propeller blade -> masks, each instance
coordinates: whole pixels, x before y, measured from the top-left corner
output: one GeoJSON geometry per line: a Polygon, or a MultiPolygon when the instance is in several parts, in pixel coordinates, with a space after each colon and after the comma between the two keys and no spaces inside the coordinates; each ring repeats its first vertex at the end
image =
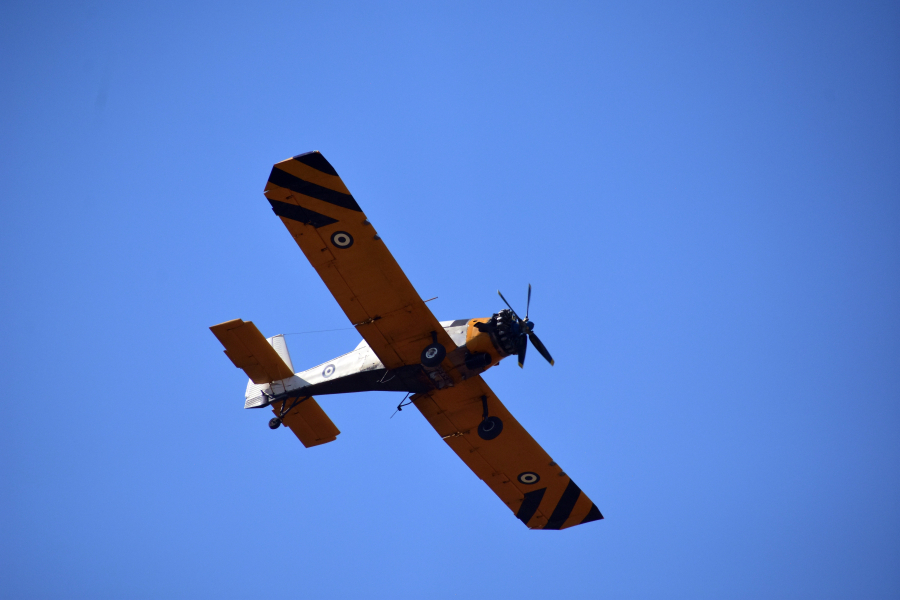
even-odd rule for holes
{"type": "Polygon", "coordinates": [[[529,315],[530,307],[530,303],[532,287],[530,283],[529,282],[528,289],[528,296],[526,308],[526,315],[525,319],[527,322],[529,315]]]}
{"type": "Polygon", "coordinates": [[[549,353],[546,348],[541,342],[537,336],[533,333],[529,333],[529,337],[532,343],[541,355],[553,366],[555,363],[553,359],[549,353]]]}
{"type": "Polygon", "coordinates": [[[498,289],[498,294],[504,302],[509,308],[510,309],[517,320],[521,320],[518,316],[514,310],[499,290],[498,289]]]}
{"type": "Polygon", "coordinates": [[[520,343],[520,347],[518,355],[518,364],[520,368],[524,368],[524,365],[527,347],[527,338],[523,337],[520,343]]]}

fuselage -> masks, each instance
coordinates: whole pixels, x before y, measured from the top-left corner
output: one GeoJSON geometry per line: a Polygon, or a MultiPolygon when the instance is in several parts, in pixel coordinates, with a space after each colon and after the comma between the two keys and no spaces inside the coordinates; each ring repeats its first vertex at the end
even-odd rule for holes
{"type": "Polygon", "coordinates": [[[354,350],[297,373],[291,378],[264,384],[248,383],[245,398],[245,408],[258,408],[268,405],[273,398],[287,393],[313,396],[368,391],[392,391],[422,393],[443,387],[447,380],[464,379],[482,373],[510,355],[509,348],[488,326],[492,318],[445,321],[440,323],[457,347],[446,351],[456,373],[448,374],[442,369],[427,369],[418,364],[388,370],[363,339],[354,350]]]}

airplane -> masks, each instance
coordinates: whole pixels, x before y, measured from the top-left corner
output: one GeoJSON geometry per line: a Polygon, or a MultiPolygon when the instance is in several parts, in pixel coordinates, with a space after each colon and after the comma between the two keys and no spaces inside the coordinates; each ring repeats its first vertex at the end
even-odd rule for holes
{"type": "Polygon", "coordinates": [[[439,322],[416,291],[331,164],[317,150],[292,157],[274,165],[264,192],[271,206],[363,339],[353,351],[296,374],[283,335],[266,338],[253,323],[237,319],[209,327],[225,348],[225,355],[250,378],[245,392],[245,409],[270,407],[275,415],[268,425],[274,430],[285,424],[306,448],[334,441],[340,432],[316,401],[315,396],[378,390],[404,392],[444,441],[529,529],[560,530],[604,518],[599,509],[508,411],[480,375],[508,356],[517,356],[520,368],[524,366],[528,341],[553,366],[554,360],[534,332],[534,323],[529,318],[531,287],[529,283],[525,317],[521,318],[498,291],[507,307],[489,317],[439,322]]]}

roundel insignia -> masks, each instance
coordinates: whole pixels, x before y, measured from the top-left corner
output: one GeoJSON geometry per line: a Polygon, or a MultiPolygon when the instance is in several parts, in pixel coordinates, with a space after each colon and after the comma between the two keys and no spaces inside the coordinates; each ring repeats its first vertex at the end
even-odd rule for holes
{"type": "Polygon", "coordinates": [[[517,478],[520,483],[528,485],[535,484],[540,480],[540,476],[536,473],[532,472],[524,472],[519,474],[517,478]]]}
{"type": "Polygon", "coordinates": [[[353,245],[354,241],[352,236],[348,233],[343,231],[338,231],[331,235],[331,240],[334,245],[339,248],[346,249],[353,245]]]}
{"type": "Polygon", "coordinates": [[[332,364],[328,364],[324,369],[322,373],[323,378],[327,378],[329,377],[333,374],[335,370],[335,366],[332,364]]]}

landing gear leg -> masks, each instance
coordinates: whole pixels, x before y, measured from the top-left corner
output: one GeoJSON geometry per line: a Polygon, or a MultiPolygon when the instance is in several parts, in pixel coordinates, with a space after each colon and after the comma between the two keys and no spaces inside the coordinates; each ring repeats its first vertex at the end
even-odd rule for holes
{"type": "Polygon", "coordinates": [[[503,427],[502,421],[497,416],[489,416],[487,402],[487,395],[481,397],[483,408],[483,418],[477,429],[478,436],[485,440],[492,440],[501,434],[503,427]]]}
{"type": "Polygon", "coordinates": [[[282,424],[284,417],[300,403],[309,398],[309,396],[305,397],[295,397],[290,405],[288,405],[288,401],[290,398],[285,397],[282,401],[281,408],[278,412],[278,416],[270,420],[268,424],[270,429],[275,430],[282,424]]]}

